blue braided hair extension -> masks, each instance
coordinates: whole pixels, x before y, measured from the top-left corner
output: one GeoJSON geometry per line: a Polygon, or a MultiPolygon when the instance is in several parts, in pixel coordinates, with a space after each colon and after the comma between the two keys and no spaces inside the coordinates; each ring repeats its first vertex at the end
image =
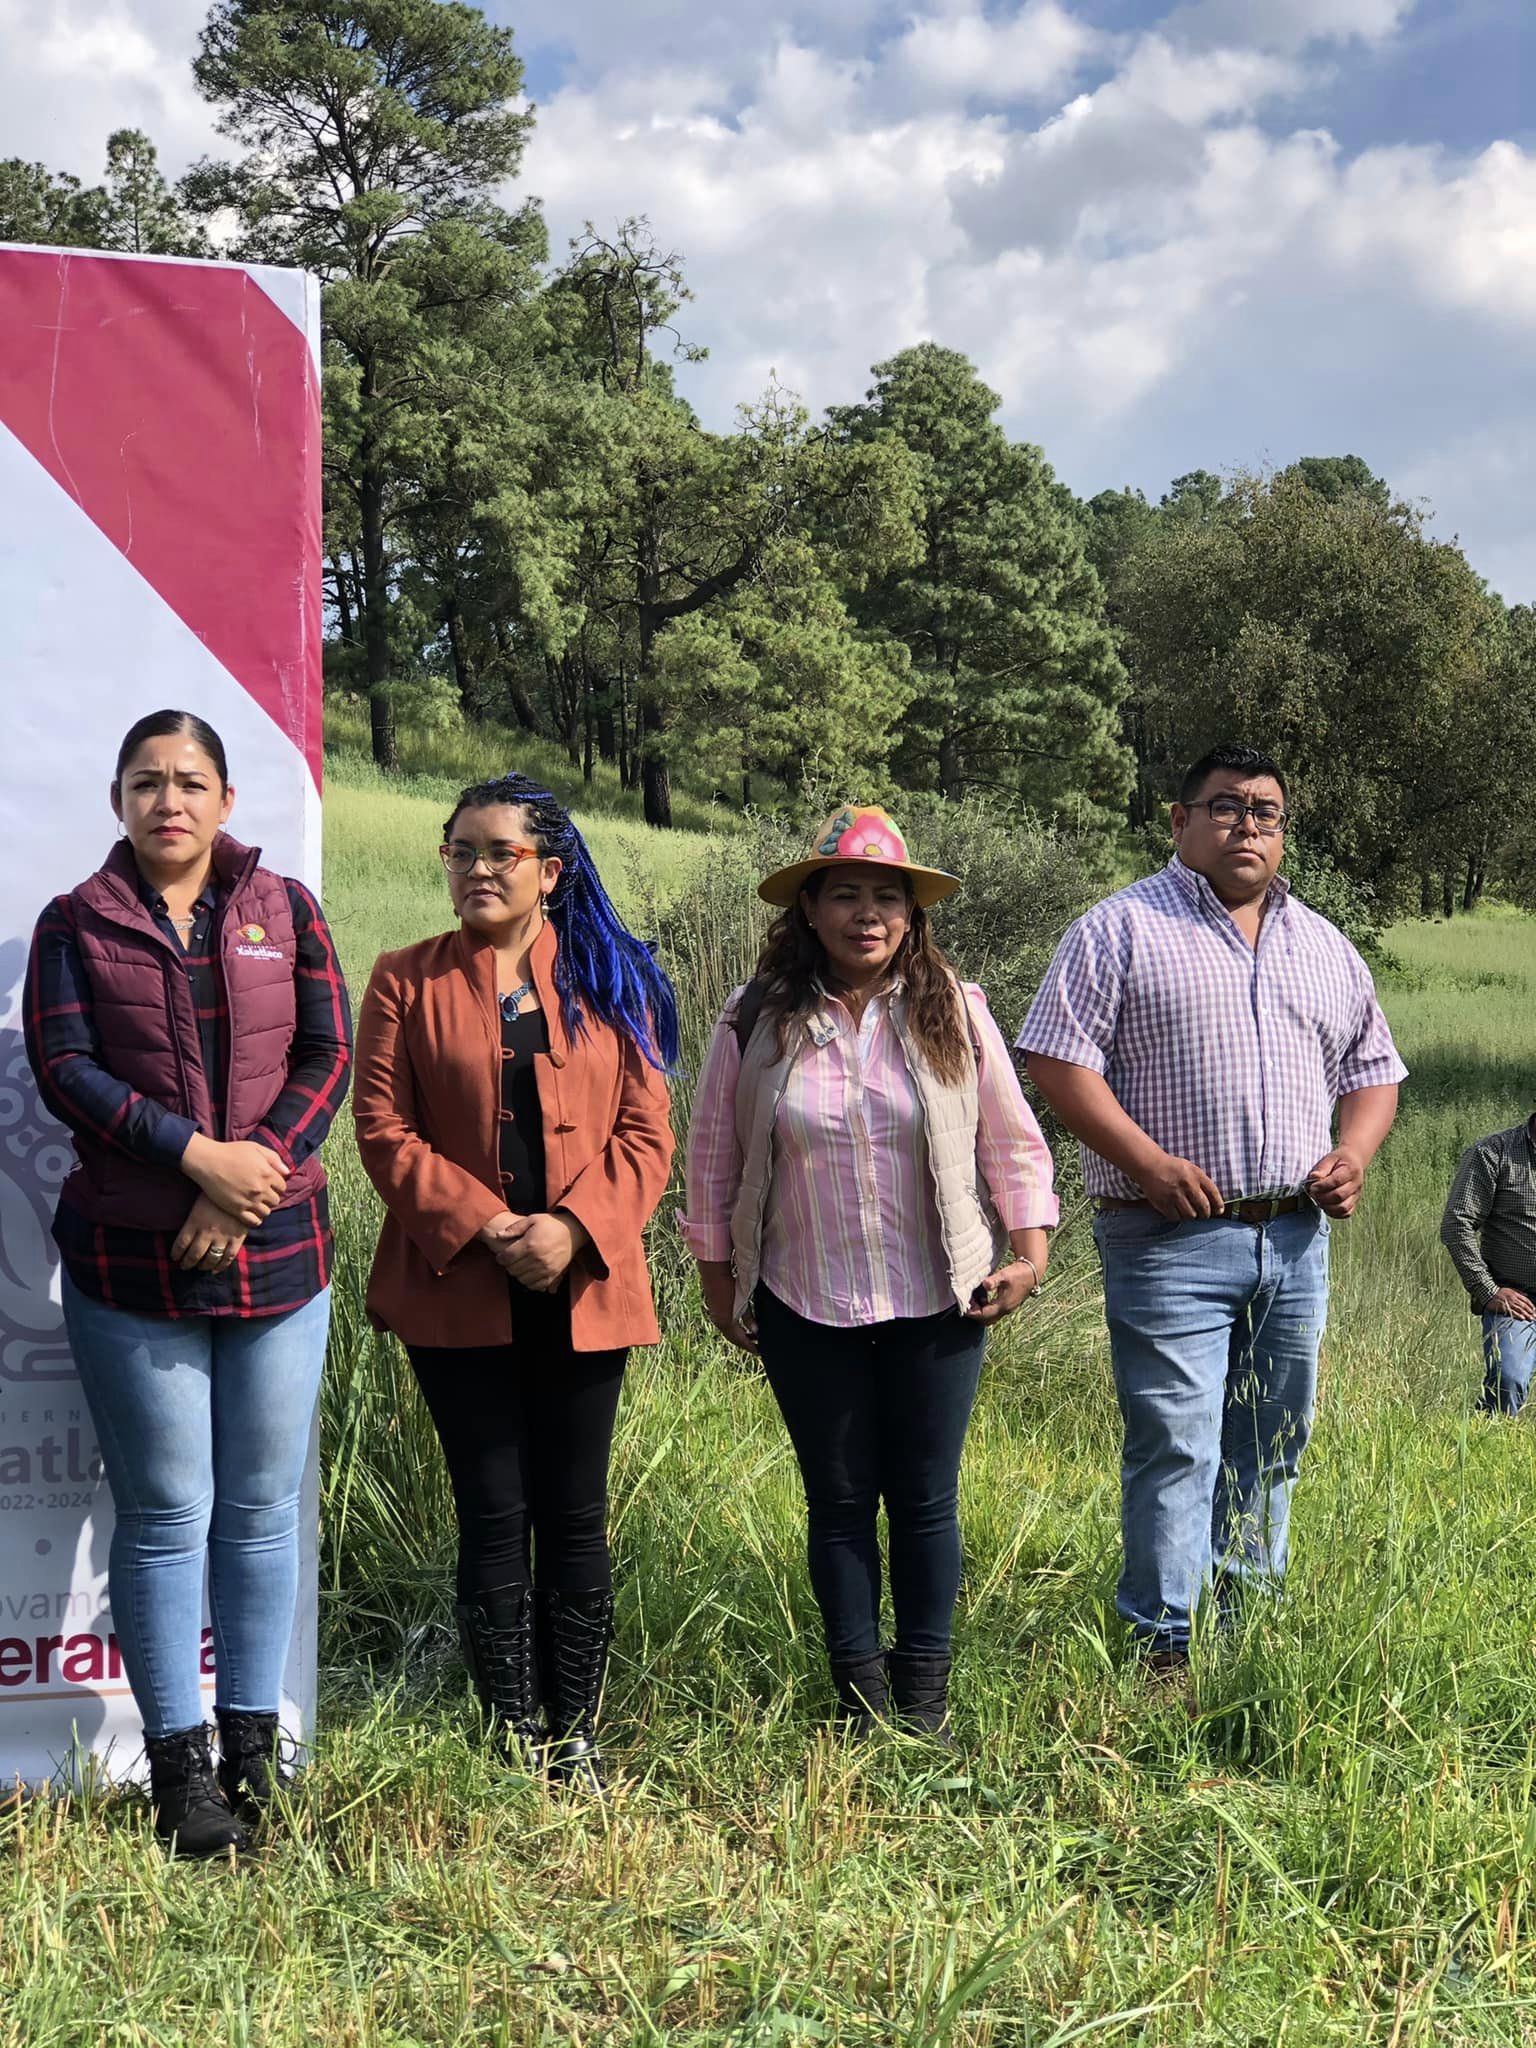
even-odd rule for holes
{"type": "Polygon", "coordinates": [[[585,1034],[587,1016],[594,1016],[630,1038],[653,1067],[670,1068],[679,1057],[679,1031],[675,991],[646,944],[625,928],[602,883],[580,830],[552,794],[526,775],[516,772],[465,788],[443,830],[447,841],[461,812],[505,803],[523,810],[528,833],[544,858],[559,858],[563,868],[546,905],[560,941],[554,976],[565,1027],[570,1038],[585,1034]]]}

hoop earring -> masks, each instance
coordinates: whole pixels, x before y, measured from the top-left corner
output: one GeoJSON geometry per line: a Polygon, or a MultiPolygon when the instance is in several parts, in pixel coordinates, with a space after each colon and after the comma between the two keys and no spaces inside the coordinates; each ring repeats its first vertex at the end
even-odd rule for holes
{"type": "Polygon", "coordinates": [[[125,821],[118,819],[116,838],[119,840],[126,838],[126,828],[125,821]]]}

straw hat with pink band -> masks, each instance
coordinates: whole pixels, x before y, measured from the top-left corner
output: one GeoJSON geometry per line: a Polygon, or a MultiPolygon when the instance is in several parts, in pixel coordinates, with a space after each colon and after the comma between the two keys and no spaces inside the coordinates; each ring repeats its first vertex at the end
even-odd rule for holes
{"type": "Polygon", "coordinates": [[[854,863],[894,870],[908,877],[917,904],[925,909],[961,887],[960,878],[943,871],[918,865],[909,858],[904,834],[887,811],[874,805],[848,805],[831,814],[814,835],[810,855],[768,875],[759,883],[758,894],[766,902],[784,908],[792,907],[808,878],[822,869],[854,863]]]}

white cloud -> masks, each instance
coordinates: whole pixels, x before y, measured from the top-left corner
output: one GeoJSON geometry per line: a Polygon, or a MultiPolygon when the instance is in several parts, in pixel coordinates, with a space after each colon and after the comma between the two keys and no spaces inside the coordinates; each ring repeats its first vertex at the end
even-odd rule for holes
{"type": "Polygon", "coordinates": [[[987,16],[978,5],[962,5],[951,12],[914,17],[894,50],[894,60],[926,90],[938,96],[952,96],[996,104],[1033,100],[1063,88],[1077,76],[1086,60],[1104,47],[1107,39],[1054,0],[1029,0],[1016,13],[987,16]]]}
{"type": "Polygon", "coordinates": [[[1023,244],[1048,248],[1110,230],[1118,240],[1130,232],[1159,239],[1177,226],[1167,216],[1168,195],[1184,195],[1201,183],[1214,124],[1254,114],[1268,102],[1299,91],[1303,75],[1290,61],[1254,51],[1178,52],[1161,36],[1142,38],[1116,73],[1094,92],[1079,95],[1037,129],[1012,130],[994,173],[979,180],[975,191],[956,195],[957,214],[979,250],[991,253],[1023,244]]]}
{"type": "Polygon", "coordinates": [[[1446,162],[1438,151],[1399,149],[1370,151],[1350,165],[1341,181],[1341,206],[1328,228],[1328,254],[1362,274],[1396,273],[1405,288],[1428,302],[1462,309],[1529,334],[1536,330],[1536,159],[1512,143],[1501,141],[1461,168],[1446,162]]]}
{"type": "MultiPolygon", "coordinates": [[[[1337,103],[1368,48],[1402,28],[1411,0],[1194,0],[1168,8],[1152,33],[1112,36],[1089,25],[1086,0],[793,0],[762,11],[708,0],[522,0],[511,14],[522,50],[565,51],[564,83],[544,93],[523,187],[544,197],[556,250],[583,223],[648,212],[664,245],[681,250],[696,297],[681,322],[712,358],[679,377],[706,417],[724,425],[775,369],[816,407],[863,393],[873,361],[927,336],[966,350],[1003,396],[1010,429],[1040,442],[1074,489],[1137,481],[1157,493],[1175,473],[1354,449],[1402,490],[1422,494],[1506,596],[1536,598],[1536,525],[1527,484],[1536,450],[1536,157],[1510,140],[1460,158],[1433,148],[1342,149],[1310,112],[1322,82],[1337,103]]],[[[97,177],[107,132],[128,122],[150,130],[173,172],[210,143],[213,128],[187,73],[207,0],[0,0],[0,149],[97,177]]]]}
{"type": "Polygon", "coordinates": [[[1132,111],[1159,115],[1183,126],[1200,126],[1254,111],[1271,99],[1298,92],[1306,77],[1299,65],[1262,49],[1239,47],[1193,52],[1182,51],[1160,34],[1148,34],[1136,43],[1119,72],[1093,97],[1109,119],[1132,111]]]}
{"type": "MultiPolygon", "coordinates": [[[[557,93],[544,109],[529,168],[552,213],[646,211],[684,256],[699,299],[686,310],[689,335],[711,344],[712,360],[684,382],[707,416],[723,422],[773,366],[818,406],[861,393],[872,361],[927,335],[966,350],[1003,394],[1010,428],[1042,443],[1068,481],[1085,492],[1130,479],[1158,491],[1179,469],[1257,464],[1355,447],[1395,481],[1474,430],[1468,405],[1512,405],[1520,352],[1536,340],[1536,161],[1509,143],[1462,163],[1434,150],[1373,149],[1348,158],[1328,135],[1300,123],[1313,82],[1305,7],[1283,7],[1260,38],[1224,48],[1189,38],[1190,16],[1093,58],[1111,69],[1093,88],[1021,121],[1023,90],[996,112],[969,88],[983,43],[1030,13],[982,15],[954,0],[869,58],[834,57],[802,41],[784,44],[741,85],[736,118],[719,118],[723,77],[700,89],[697,114],[610,126],[606,79],[557,93]],[[917,103],[904,91],[915,49],[929,53],[935,89],[917,103]]],[[[1450,456],[1436,473],[1439,526],[1500,550],[1489,519],[1468,520],[1450,456]]],[[[1400,10],[1351,0],[1329,17],[1334,35],[1387,34],[1400,10]]],[[[1510,591],[1536,594],[1536,557],[1510,591]]]]}
{"type": "Polygon", "coordinates": [[[0,47],[4,52],[4,75],[0,82],[0,154],[41,161],[91,181],[101,176],[108,133],[123,127],[141,127],[157,142],[163,162],[177,172],[212,143],[212,118],[193,87],[190,65],[207,11],[206,0],[0,0],[0,47]]]}
{"type": "Polygon", "coordinates": [[[541,49],[558,53],[571,62],[572,82],[582,86],[616,74],[706,70],[726,87],[756,76],[763,61],[780,42],[800,43],[844,59],[861,57],[876,36],[901,28],[912,0],[780,0],[771,7],[758,7],[749,0],[518,0],[494,12],[514,26],[518,47],[525,54],[541,49]]]}
{"type": "MultiPolygon", "coordinates": [[[[929,295],[935,263],[964,257],[964,240],[947,198],[953,178],[978,178],[1000,160],[1000,135],[994,126],[957,115],[860,126],[844,119],[787,126],[766,101],[754,101],[734,124],[704,113],[608,125],[603,95],[567,91],[547,106],[530,157],[528,181],[544,198],[553,223],[645,211],[663,242],[681,247],[700,299],[682,317],[689,336],[711,341],[712,360],[687,378],[689,390],[714,418],[726,420],[737,401],[755,396],[772,369],[819,400],[863,390],[874,338],[915,339],[943,318],[929,295]]],[[[849,83],[835,66],[816,79],[797,58],[803,102],[812,107],[839,100],[849,83]]]]}
{"type": "Polygon", "coordinates": [[[48,27],[36,48],[36,64],[45,77],[144,80],[153,74],[158,63],[155,48],[149,37],[135,24],[120,17],[73,25],[57,17],[48,27]]]}

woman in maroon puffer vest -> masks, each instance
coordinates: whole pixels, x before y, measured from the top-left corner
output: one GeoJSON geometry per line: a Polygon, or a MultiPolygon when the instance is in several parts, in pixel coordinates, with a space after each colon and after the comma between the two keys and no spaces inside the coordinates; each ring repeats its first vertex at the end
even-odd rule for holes
{"type": "Polygon", "coordinates": [[[351,1056],[350,1010],[329,934],[315,900],[222,831],[235,799],[219,735],[192,714],[167,710],[139,720],[124,738],[110,794],[121,836],[98,872],[45,908],[34,933],[24,1009],[28,1054],[45,1103],[70,1129],[77,1157],[54,1216],[65,1320],[117,1512],[109,1565],[113,1626],[145,1729],[157,1830],[185,1855],[237,1848],[277,1783],[278,1698],[298,1588],[299,1496],[327,1336],[331,1241],[319,1147],[346,1092],[351,1056]],[[207,1570],[221,1758],[215,1773],[202,1705],[202,1595],[207,1570]]]}

